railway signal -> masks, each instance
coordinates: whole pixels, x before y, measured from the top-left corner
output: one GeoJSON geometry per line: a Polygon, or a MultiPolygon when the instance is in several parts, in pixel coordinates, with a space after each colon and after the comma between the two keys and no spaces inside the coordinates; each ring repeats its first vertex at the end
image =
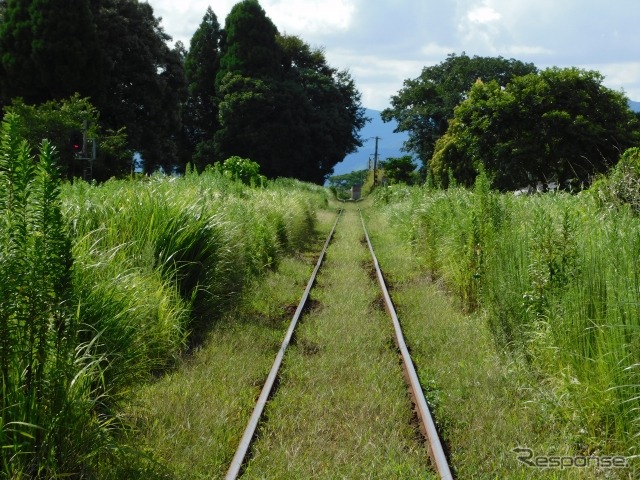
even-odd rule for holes
{"type": "Polygon", "coordinates": [[[84,153],[85,139],[84,141],[85,136],[82,130],[73,130],[70,135],[70,145],[74,153],[77,155],[84,153]]]}

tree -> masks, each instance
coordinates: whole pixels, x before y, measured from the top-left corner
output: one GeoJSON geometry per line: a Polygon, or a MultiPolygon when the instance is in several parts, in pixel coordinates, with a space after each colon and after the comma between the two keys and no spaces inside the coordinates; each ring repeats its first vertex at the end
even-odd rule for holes
{"type": "Polygon", "coordinates": [[[220,99],[219,108],[220,129],[215,134],[214,145],[218,161],[233,156],[248,158],[259,163],[265,175],[272,177],[278,174],[278,169],[275,163],[281,160],[276,157],[278,145],[274,141],[279,137],[277,121],[273,115],[276,110],[275,95],[276,89],[274,83],[280,76],[281,65],[276,40],[277,29],[256,0],[244,0],[234,6],[225,20],[225,33],[221,51],[220,67],[216,79],[216,85],[220,99]]]}
{"type": "Polygon", "coordinates": [[[358,170],[346,174],[329,176],[328,180],[329,186],[336,188],[345,189],[349,189],[355,186],[359,186],[363,185],[369,172],[368,170],[358,170]]]}
{"type": "Polygon", "coordinates": [[[288,101],[283,103],[282,113],[290,120],[291,128],[296,132],[287,142],[289,162],[287,166],[299,179],[322,184],[327,176],[331,174],[335,165],[362,145],[358,132],[368,120],[360,103],[360,95],[349,72],[336,70],[328,65],[322,50],[312,49],[298,37],[279,36],[278,40],[283,50],[285,73],[280,92],[288,92],[288,101]]]}
{"type": "Polygon", "coordinates": [[[220,60],[219,56],[221,32],[217,17],[209,6],[198,29],[194,34],[190,43],[190,48],[184,62],[186,79],[188,86],[188,98],[184,106],[183,119],[183,125],[188,144],[188,150],[193,156],[192,162],[200,168],[216,159],[213,142],[215,133],[219,128],[217,91],[215,81],[220,65],[220,60]]]}
{"type": "Polygon", "coordinates": [[[625,95],[602,86],[603,77],[600,73],[572,68],[551,68],[539,73],[514,78],[504,89],[495,81],[487,82],[477,81],[469,93],[468,98],[457,107],[447,134],[439,140],[430,166],[435,177],[445,184],[450,173],[462,184],[471,185],[481,164],[491,178],[495,187],[504,190],[519,188],[539,182],[546,184],[553,180],[564,188],[591,183],[593,175],[604,172],[617,162],[621,152],[640,142],[640,124],[629,108],[625,95]]]}
{"type": "MultiPolygon", "coordinates": [[[[58,153],[58,168],[62,176],[69,179],[84,177],[89,164],[89,160],[77,158],[70,141],[73,131],[80,134],[79,142],[83,142],[81,129],[86,122],[87,128],[87,138],[95,138],[98,144],[96,161],[92,165],[92,179],[105,180],[113,176],[121,176],[131,172],[131,153],[126,147],[126,136],[123,131],[108,131],[101,128],[98,111],[87,99],[76,95],[68,99],[49,101],[39,105],[27,105],[20,98],[4,108],[4,114],[14,114],[18,134],[33,146],[39,145],[46,138],[58,153]]],[[[81,156],[88,157],[91,153],[90,151],[81,156]]]]}
{"type": "Polygon", "coordinates": [[[242,0],[232,8],[225,21],[225,35],[217,80],[219,85],[227,74],[239,74],[247,77],[272,79],[279,78],[281,71],[281,51],[276,41],[277,28],[267,16],[257,0],[242,0]]]}
{"type": "Polygon", "coordinates": [[[116,131],[126,126],[131,149],[142,154],[145,170],[149,172],[161,167],[166,171],[172,171],[178,163],[178,146],[181,124],[181,107],[186,97],[183,63],[183,54],[178,47],[172,49],[166,44],[171,38],[164,33],[149,4],[131,0],[8,0],[0,30],[0,82],[3,105],[9,104],[13,98],[22,97],[27,105],[36,105],[69,97],[78,91],[82,97],[90,97],[92,104],[100,111],[104,128],[116,131]]]}
{"type": "Polygon", "coordinates": [[[172,38],[166,34],[160,25],[160,20],[154,17],[152,7],[147,3],[128,0],[94,0],[93,11],[99,36],[103,62],[102,68],[106,80],[102,96],[95,103],[101,114],[105,127],[116,130],[122,126],[126,127],[130,147],[141,154],[145,172],[151,172],[161,167],[168,173],[178,165],[178,137],[181,130],[182,105],[186,98],[186,81],[184,77],[183,53],[179,47],[172,49],[166,43],[172,38]]]}
{"type": "Polygon", "coordinates": [[[332,172],[333,166],[362,144],[357,134],[366,120],[357,89],[349,74],[329,67],[321,50],[313,50],[297,37],[280,36],[256,0],[244,0],[234,7],[225,22],[225,34],[221,49],[221,61],[217,79],[220,127],[215,136],[215,150],[218,161],[233,156],[248,158],[260,164],[262,173],[271,178],[282,176],[320,183],[332,172]]]}
{"type": "Polygon", "coordinates": [[[404,131],[409,133],[409,138],[403,148],[408,152],[412,152],[426,165],[433,155],[436,141],[448,130],[448,120],[453,117],[454,108],[465,98],[467,92],[479,77],[486,82],[494,80],[504,87],[512,78],[538,71],[534,65],[513,59],[508,60],[501,57],[468,57],[464,52],[459,56],[450,54],[445,61],[432,67],[425,67],[418,78],[411,80],[405,80],[403,88],[391,100],[391,107],[384,110],[381,115],[382,119],[387,122],[395,119],[398,123],[397,132],[404,131]]]}
{"type": "Polygon", "coordinates": [[[29,103],[39,103],[49,100],[66,98],[78,92],[85,96],[94,97],[100,93],[102,76],[100,54],[96,28],[88,0],[7,0],[6,14],[0,27],[0,46],[2,70],[2,95],[5,102],[14,97],[21,97],[29,103]]]}
{"type": "Polygon", "coordinates": [[[380,163],[380,167],[384,172],[384,177],[392,184],[400,183],[413,184],[416,179],[416,166],[411,156],[407,155],[400,157],[390,157],[380,163]]]}

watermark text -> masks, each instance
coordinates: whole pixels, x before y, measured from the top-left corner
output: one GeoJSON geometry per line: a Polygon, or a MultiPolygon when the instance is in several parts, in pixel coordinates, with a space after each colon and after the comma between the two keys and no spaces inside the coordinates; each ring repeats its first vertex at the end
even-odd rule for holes
{"type": "Polygon", "coordinates": [[[534,468],[558,468],[562,469],[569,468],[585,468],[589,467],[606,468],[625,468],[629,466],[627,457],[621,456],[568,456],[546,455],[535,455],[532,449],[524,447],[518,447],[512,450],[517,456],[518,461],[534,468]]]}

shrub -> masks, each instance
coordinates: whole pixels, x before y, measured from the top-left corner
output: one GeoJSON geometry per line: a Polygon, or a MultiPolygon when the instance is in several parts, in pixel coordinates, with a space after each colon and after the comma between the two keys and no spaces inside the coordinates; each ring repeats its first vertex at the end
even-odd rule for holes
{"type": "Polygon", "coordinates": [[[591,190],[602,203],[617,206],[628,205],[636,214],[640,214],[640,148],[634,147],[625,151],[616,165],[611,171],[608,176],[601,178],[592,185],[591,190]]]}

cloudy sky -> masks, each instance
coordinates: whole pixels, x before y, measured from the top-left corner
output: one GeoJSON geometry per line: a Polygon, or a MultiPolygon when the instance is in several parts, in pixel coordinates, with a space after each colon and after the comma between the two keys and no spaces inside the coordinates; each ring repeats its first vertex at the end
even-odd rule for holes
{"type": "MultiPolygon", "coordinates": [[[[630,99],[640,101],[640,1],[633,0],[260,0],[261,5],[281,33],[299,36],[313,47],[322,47],[331,66],[351,73],[362,96],[363,107],[379,110],[389,107],[390,98],[401,89],[404,80],[419,77],[422,68],[440,63],[450,53],[511,58],[533,63],[540,68],[573,66],[600,71],[605,77],[604,83],[607,87],[624,91],[630,99]]],[[[191,37],[200,24],[208,6],[212,8],[222,26],[236,0],[148,0],[166,32],[188,48],[191,37]]]]}

